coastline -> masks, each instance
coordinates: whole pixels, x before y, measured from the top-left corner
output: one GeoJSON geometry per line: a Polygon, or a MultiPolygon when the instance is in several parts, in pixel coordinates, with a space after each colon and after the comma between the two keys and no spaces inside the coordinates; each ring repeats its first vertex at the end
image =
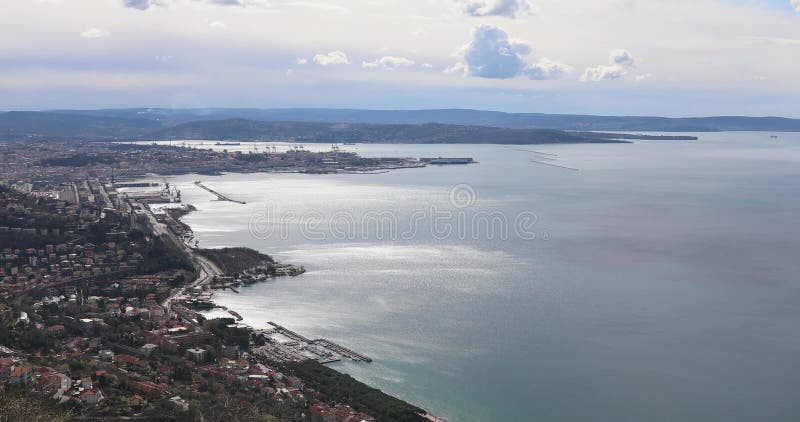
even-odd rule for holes
{"type": "MultiPolygon", "coordinates": [[[[366,364],[372,363],[373,359],[325,338],[309,339],[273,321],[268,321],[272,329],[259,329],[248,324],[236,310],[216,304],[213,300],[215,292],[214,282],[218,275],[212,275],[203,261],[216,265],[218,272],[224,275],[216,262],[205,254],[197,246],[199,241],[195,240],[191,226],[181,220],[182,218],[198,210],[193,204],[184,204],[175,211],[165,210],[171,221],[182,230],[184,251],[188,253],[190,258],[198,267],[197,278],[181,288],[167,302],[184,300],[187,289],[203,289],[203,300],[210,304],[211,308],[196,313],[203,317],[222,311],[234,318],[236,327],[248,329],[255,338],[265,339],[272,335],[284,336],[301,345],[301,349],[309,347],[325,350],[315,358],[302,359],[302,354],[295,355],[289,362],[285,362],[287,368],[300,371],[304,362],[319,364],[328,371],[345,380],[349,380],[371,390],[377,389],[354,379],[349,375],[324,365],[345,359],[366,364]],[[191,240],[195,243],[194,248],[190,245],[191,240]]],[[[399,398],[376,390],[392,399],[417,409],[416,415],[421,421],[446,422],[443,418],[434,415],[399,398]]],[[[278,266],[285,266],[302,269],[297,274],[285,274],[260,281],[262,282],[271,281],[278,277],[295,277],[303,274],[305,270],[302,266],[298,267],[273,261],[278,266]]],[[[264,350],[265,346],[261,346],[262,357],[275,357],[271,350],[264,350]]],[[[229,288],[238,294],[239,292],[234,287],[222,285],[222,289],[229,288]]],[[[250,250],[256,253],[261,252],[250,250]]]]}

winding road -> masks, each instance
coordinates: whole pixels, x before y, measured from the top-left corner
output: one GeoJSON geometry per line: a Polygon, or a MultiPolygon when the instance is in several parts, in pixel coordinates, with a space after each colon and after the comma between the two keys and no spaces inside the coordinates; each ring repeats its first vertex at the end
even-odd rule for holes
{"type": "MultiPolygon", "coordinates": [[[[177,290],[162,302],[162,306],[169,310],[169,305],[172,301],[185,297],[186,291],[205,284],[210,284],[214,277],[222,275],[223,271],[210,260],[202,256],[180,239],[176,235],[167,224],[158,222],[151,210],[146,208],[148,221],[153,233],[163,239],[171,243],[185,254],[193,263],[197,272],[197,278],[192,282],[177,290]]],[[[167,213],[167,218],[170,218],[167,213]]]]}

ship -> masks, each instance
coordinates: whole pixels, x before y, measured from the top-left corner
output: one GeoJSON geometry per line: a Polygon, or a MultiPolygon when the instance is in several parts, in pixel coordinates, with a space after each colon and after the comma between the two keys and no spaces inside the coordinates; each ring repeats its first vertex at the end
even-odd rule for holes
{"type": "Polygon", "coordinates": [[[476,163],[472,158],[465,158],[443,157],[437,157],[435,158],[420,158],[420,161],[426,163],[434,165],[446,165],[467,164],[476,163]]]}

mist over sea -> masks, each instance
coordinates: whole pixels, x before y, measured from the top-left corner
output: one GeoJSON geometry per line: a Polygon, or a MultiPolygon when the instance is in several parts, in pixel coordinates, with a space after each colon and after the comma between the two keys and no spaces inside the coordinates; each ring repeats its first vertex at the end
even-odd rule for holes
{"type": "MultiPolygon", "coordinates": [[[[800,415],[800,241],[800,134],[702,133],[699,141],[640,141],[633,144],[585,145],[546,145],[523,147],[559,155],[557,163],[578,168],[578,172],[531,163],[533,154],[497,145],[360,145],[343,147],[366,156],[473,157],[478,165],[433,167],[360,175],[238,174],[215,176],[186,175],[168,179],[182,190],[183,200],[199,209],[182,220],[191,226],[202,247],[247,246],[308,269],[307,274],[242,288],[239,294],[218,291],[214,301],[239,312],[251,326],[266,327],[271,320],[310,337],[325,337],[374,358],[373,364],[337,363],[332,366],[452,421],[796,421],[800,415]],[[511,226],[507,236],[470,224],[475,215],[503,215],[511,222],[521,215],[530,216],[523,236],[511,226]],[[376,213],[392,216],[399,225],[396,235],[359,222],[376,213]],[[454,228],[463,214],[465,230],[444,234],[429,216],[450,211],[454,228]],[[192,184],[195,179],[247,205],[219,202],[192,184]],[[355,223],[352,232],[345,228],[348,214],[355,223]]],[[[216,148],[250,150],[252,144],[216,148]]]]}

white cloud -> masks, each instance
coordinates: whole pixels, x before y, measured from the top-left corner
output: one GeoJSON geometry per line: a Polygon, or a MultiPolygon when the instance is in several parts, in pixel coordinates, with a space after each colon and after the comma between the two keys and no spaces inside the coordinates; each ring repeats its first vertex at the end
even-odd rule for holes
{"type": "Polygon", "coordinates": [[[223,22],[219,21],[213,21],[209,23],[209,27],[213,29],[219,29],[217,30],[225,29],[227,28],[227,24],[223,22]]]}
{"type": "Polygon", "coordinates": [[[323,66],[333,65],[350,64],[350,62],[347,56],[344,52],[338,51],[332,51],[326,54],[317,54],[313,57],[313,61],[317,64],[323,66]]]}
{"type": "Polygon", "coordinates": [[[229,6],[250,7],[269,6],[268,0],[194,0],[196,1],[200,1],[211,4],[222,6],[229,6]]]}
{"type": "Polygon", "coordinates": [[[609,57],[609,65],[599,65],[594,67],[590,67],[586,69],[581,77],[581,81],[593,81],[612,80],[621,78],[627,75],[631,69],[636,67],[638,60],[629,51],[622,49],[615,49],[610,52],[609,57]]]}
{"type": "Polygon", "coordinates": [[[296,60],[296,64],[301,65],[303,65],[307,63],[308,61],[308,59],[304,58],[299,58],[296,60]]]}
{"type": "Polygon", "coordinates": [[[246,1],[242,0],[207,0],[208,4],[209,3],[226,6],[244,6],[246,5],[246,1]]]}
{"type": "Polygon", "coordinates": [[[93,39],[96,38],[101,38],[109,36],[109,32],[101,29],[96,28],[92,28],[88,30],[87,30],[82,33],[81,32],[81,37],[93,39]]]}
{"type": "Polygon", "coordinates": [[[571,66],[551,60],[547,58],[543,58],[536,63],[527,67],[524,72],[525,75],[534,80],[542,80],[559,79],[572,72],[573,68],[571,66]]]}
{"type": "Polygon", "coordinates": [[[151,7],[158,6],[164,6],[166,3],[162,0],[122,0],[122,2],[125,7],[132,8],[139,10],[146,10],[151,7]]]}
{"type": "Polygon", "coordinates": [[[445,73],[454,73],[462,71],[468,76],[497,79],[508,79],[523,75],[533,79],[554,79],[562,77],[571,71],[570,66],[544,58],[533,64],[528,64],[526,57],[532,53],[532,47],[525,41],[511,39],[503,29],[490,25],[482,24],[475,28],[473,35],[473,40],[462,48],[463,62],[458,63],[445,70],[445,73]]]}
{"type": "Polygon", "coordinates": [[[790,4],[796,11],[800,12],[800,0],[790,0],[790,4]]]}
{"type": "Polygon", "coordinates": [[[416,62],[404,57],[386,56],[372,62],[362,62],[362,67],[367,68],[381,68],[387,70],[394,70],[401,67],[406,67],[413,66],[416,62]]]}
{"type": "Polygon", "coordinates": [[[535,9],[529,0],[466,0],[463,10],[466,14],[474,17],[497,16],[507,17],[513,19],[526,14],[532,14],[535,9]]]}
{"type": "Polygon", "coordinates": [[[598,65],[598,66],[587,68],[584,72],[580,79],[583,81],[597,81],[618,79],[627,74],[627,70],[617,65],[598,65]]]}
{"type": "Polygon", "coordinates": [[[635,67],[637,63],[638,59],[633,56],[629,51],[622,49],[616,49],[610,52],[610,60],[612,63],[628,69],[635,67]]]}
{"type": "Polygon", "coordinates": [[[462,62],[458,62],[450,66],[443,71],[443,73],[450,74],[462,73],[465,77],[467,74],[467,65],[462,62]]]}
{"type": "Polygon", "coordinates": [[[647,73],[645,74],[636,75],[635,77],[636,82],[641,81],[648,79],[652,77],[652,74],[650,73],[647,73]]]}
{"type": "MultiPolygon", "coordinates": [[[[265,0],[190,0],[193,2],[210,4],[220,6],[235,6],[240,7],[263,6],[267,6],[270,4],[265,0]]],[[[123,6],[140,10],[146,10],[152,7],[172,5],[180,5],[181,2],[170,0],[122,0],[123,6]]]]}
{"type": "Polygon", "coordinates": [[[503,79],[512,78],[520,74],[526,66],[524,59],[531,51],[530,45],[524,42],[512,40],[504,30],[498,27],[482,24],[475,28],[472,41],[463,48],[463,54],[466,71],[469,76],[503,79]]]}

